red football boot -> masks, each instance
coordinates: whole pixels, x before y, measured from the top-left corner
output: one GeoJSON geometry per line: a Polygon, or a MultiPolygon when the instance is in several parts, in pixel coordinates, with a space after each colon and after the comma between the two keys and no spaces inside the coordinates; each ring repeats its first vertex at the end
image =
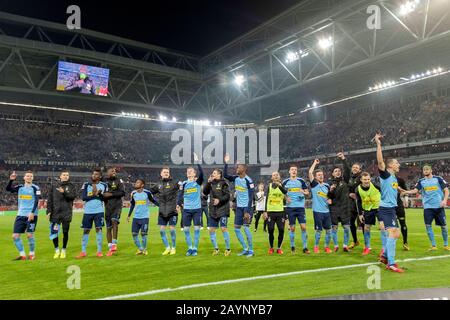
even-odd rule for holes
{"type": "Polygon", "coordinates": [[[386,269],[396,273],[404,273],[404,269],[400,268],[397,264],[393,264],[393,265],[386,266],[386,269]]]}
{"type": "Polygon", "coordinates": [[[76,258],[77,259],[81,259],[85,257],[86,257],[86,253],[85,252],[81,252],[76,258]]]}
{"type": "Polygon", "coordinates": [[[12,260],[15,261],[27,260],[26,256],[19,256],[16,258],[12,260]]]}

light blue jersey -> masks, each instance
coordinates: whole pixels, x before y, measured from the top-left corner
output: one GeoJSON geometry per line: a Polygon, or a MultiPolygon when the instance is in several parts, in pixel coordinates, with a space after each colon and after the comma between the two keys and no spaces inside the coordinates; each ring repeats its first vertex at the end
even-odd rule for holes
{"type": "MultiPolygon", "coordinates": [[[[104,212],[104,201],[99,195],[95,196],[93,194],[93,184],[90,182],[83,184],[82,191],[82,200],[85,201],[84,208],[84,214],[96,214],[104,212]]],[[[98,182],[96,185],[97,189],[103,194],[108,191],[108,187],[106,183],[98,182]]]]}
{"type": "Polygon", "coordinates": [[[179,206],[183,206],[183,209],[191,210],[202,209],[201,200],[201,186],[203,182],[204,178],[204,174],[202,168],[198,163],[197,167],[198,179],[191,181],[187,180],[183,182],[180,182],[180,191],[182,191],[178,193],[178,198],[177,203],[179,206]]]}
{"type": "Polygon", "coordinates": [[[439,176],[433,176],[430,178],[423,178],[419,180],[415,188],[419,190],[422,196],[423,200],[422,199],[424,209],[438,209],[441,207],[441,203],[444,198],[444,191],[448,186],[447,182],[443,178],[439,176]]]}
{"type": "Polygon", "coordinates": [[[7,186],[6,190],[12,193],[18,193],[18,211],[17,215],[25,217],[31,213],[36,214],[38,213],[38,205],[41,192],[38,186],[34,184],[28,185],[30,186],[20,184],[14,186],[12,185],[13,181],[11,180],[7,186]]]}
{"type": "Polygon", "coordinates": [[[234,181],[234,185],[236,193],[236,199],[237,207],[242,208],[248,208],[252,206],[252,196],[254,188],[254,185],[252,179],[246,175],[244,178],[237,177],[234,181]]]}
{"type": "Polygon", "coordinates": [[[242,178],[238,176],[234,175],[228,175],[227,171],[229,166],[225,165],[224,172],[224,178],[234,183],[234,186],[236,194],[236,208],[246,208],[248,213],[252,209],[253,203],[254,188],[255,188],[254,184],[251,178],[247,175],[242,178]]]}
{"type": "Polygon", "coordinates": [[[286,207],[291,208],[304,208],[305,206],[305,197],[303,193],[299,190],[306,190],[307,188],[306,182],[302,179],[301,178],[297,178],[295,179],[285,179],[282,184],[287,190],[288,191],[287,195],[291,200],[290,202],[286,204],[286,207]]]}
{"type": "Polygon", "coordinates": [[[154,202],[157,206],[159,204],[154,200],[153,196],[149,190],[144,189],[144,190],[140,192],[135,190],[131,194],[131,200],[129,214],[130,217],[134,210],[134,218],[138,219],[142,219],[149,218],[150,208],[150,202],[154,202]]]}
{"type": "Polygon", "coordinates": [[[395,175],[391,175],[387,170],[385,171],[379,170],[380,174],[380,180],[381,198],[380,207],[389,208],[397,208],[398,186],[398,181],[395,175]]]}
{"type": "Polygon", "coordinates": [[[192,181],[187,180],[183,182],[182,182],[180,190],[182,191],[181,193],[183,196],[183,208],[186,209],[192,210],[193,209],[201,209],[201,185],[198,184],[196,180],[192,181]]]}
{"type": "Polygon", "coordinates": [[[329,206],[327,202],[328,198],[329,200],[328,194],[330,190],[330,186],[326,183],[319,184],[316,180],[315,180],[311,182],[312,207],[313,211],[313,212],[324,213],[329,213],[329,206]]]}

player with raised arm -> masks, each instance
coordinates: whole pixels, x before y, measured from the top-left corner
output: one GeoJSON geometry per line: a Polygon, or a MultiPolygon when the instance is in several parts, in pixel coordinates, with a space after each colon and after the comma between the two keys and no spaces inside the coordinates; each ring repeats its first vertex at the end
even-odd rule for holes
{"type": "Polygon", "coordinates": [[[150,202],[154,203],[157,207],[159,205],[149,190],[144,189],[145,185],[145,181],[142,179],[137,179],[134,186],[135,190],[131,194],[131,198],[130,207],[127,219],[128,223],[134,210],[134,217],[132,221],[132,234],[133,240],[137,248],[136,255],[148,255],[147,244],[149,224],[150,202]],[[142,242],[139,237],[140,232],[142,242]]]}
{"type": "Polygon", "coordinates": [[[361,181],[362,167],[360,163],[357,162],[352,164],[350,178],[348,184],[349,188],[350,208],[350,229],[352,236],[353,240],[351,244],[349,245],[349,249],[353,249],[354,247],[359,245],[357,234],[358,226],[361,226],[364,231],[364,225],[358,217],[360,216],[360,212],[358,212],[356,201],[357,201],[356,196],[356,188],[360,185],[361,181]]]}
{"type": "Polygon", "coordinates": [[[151,193],[158,198],[159,205],[158,224],[160,228],[160,235],[165,248],[162,254],[163,256],[176,254],[176,227],[178,219],[178,212],[181,208],[177,205],[177,201],[180,183],[172,178],[170,174],[170,167],[163,167],[160,172],[160,179],[158,183],[152,185],[150,188],[151,193]],[[169,229],[171,243],[171,247],[166,235],[167,225],[169,229]]]}
{"type": "Polygon", "coordinates": [[[213,256],[216,256],[220,254],[216,236],[216,230],[219,226],[222,231],[226,248],[224,253],[225,257],[231,255],[230,240],[230,236],[227,227],[228,219],[230,215],[230,195],[229,186],[223,178],[222,170],[216,168],[212,173],[208,181],[203,190],[203,194],[210,197],[209,208],[208,212],[209,216],[207,220],[209,229],[210,239],[214,249],[213,256]]]}
{"type": "Polygon", "coordinates": [[[234,183],[236,195],[236,205],[234,227],[235,225],[235,233],[243,249],[238,255],[239,256],[254,257],[252,234],[250,228],[253,212],[254,184],[251,178],[247,174],[247,166],[244,164],[238,164],[236,170],[236,175],[228,175],[228,164],[230,160],[230,156],[227,153],[224,158],[225,165],[224,166],[224,177],[229,181],[234,183]],[[242,225],[247,238],[247,245],[241,231],[242,225]]]}
{"type": "Polygon", "coordinates": [[[183,226],[183,230],[185,234],[185,238],[188,249],[186,255],[187,256],[198,256],[198,246],[200,237],[201,219],[202,212],[201,205],[201,185],[203,184],[204,174],[200,164],[198,156],[194,153],[194,162],[197,162],[198,176],[196,170],[192,167],[187,168],[187,180],[180,184],[180,191],[178,195],[178,206],[183,207],[182,215],[183,226]],[[192,240],[190,232],[190,227],[193,220],[194,226],[194,244],[192,244],[192,240]]]}
{"type": "Polygon", "coordinates": [[[82,189],[82,199],[84,202],[84,213],[81,228],[83,228],[82,245],[82,249],[80,254],[75,258],[80,259],[86,257],[86,253],[89,236],[93,223],[96,229],[97,257],[103,257],[102,248],[102,229],[104,225],[104,216],[105,210],[103,194],[108,191],[107,184],[101,181],[101,169],[93,169],[91,176],[91,182],[84,183],[82,189]]]}
{"type": "Polygon", "coordinates": [[[330,253],[332,252],[329,246],[331,239],[331,217],[329,209],[329,205],[333,202],[329,198],[330,186],[324,182],[324,174],[323,170],[319,169],[316,170],[316,166],[320,163],[320,159],[315,159],[309,170],[309,176],[312,200],[312,205],[315,227],[315,238],[314,253],[320,253],[319,246],[322,230],[324,229],[326,233],[325,236],[325,252],[330,253]]]}
{"type": "Polygon", "coordinates": [[[24,184],[20,184],[14,185],[17,175],[15,171],[13,171],[9,178],[9,182],[6,188],[6,191],[18,194],[18,212],[15,220],[12,237],[15,245],[20,254],[15,260],[27,260],[26,255],[22,240],[20,239],[21,234],[26,233],[29,245],[29,253],[28,260],[35,260],[35,239],[34,234],[38,218],[38,206],[41,192],[38,186],[33,183],[34,174],[30,171],[25,172],[24,177],[24,184]]]}
{"type": "Polygon", "coordinates": [[[291,253],[295,255],[295,231],[296,223],[298,220],[301,230],[301,234],[303,250],[303,253],[308,254],[310,253],[307,247],[307,233],[306,224],[305,201],[305,196],[309,196],[309,191],[306,183],[303,179],[298,177],[298,167],[295,165],[290,165],[289,172],[290,177],[282,182],[283,187],[287,189],[286,202],[286,211],[288,215],[290,233],[289,231],[290,239],[291,253]]]}
{"type": "Polygon", "coordinates": [[[441,227],[441,230],[444,243],[444,250],[450,250],[448,243],[448,228],[446,222],[445,208],[447,204],[449,196],[449,185],[442,177],[433,175],[432,167],[426,164],[423,168],[423,177],[417,183],[414,189],[403,193],[412,195],[421,192],[424,211],[424,221],[426,228],[427,234],[431,243],[430,251],[434,251],[437,250],[437,246],[432,227],[432,223],[434,219],[436,225],[441,227]]]}
{"type": "Polygon", "coordinates": [[[388,235],[386,241],[386,245],[385,252],[380,256],[380,261],[385,264],[388,270],[399,273],[403,273],[405,271],[395,263],[396,243],[400,235],[400,231],[397,224],[397,218],[396,213],[398,190],[398,182],[395,175],[399,172],[400,166],[399,162],[395,159],[389,159],[384,162],[381,143],[382,134],[378,133],[373,137],[377,145],[377,150],[376,152],[378,167],[380,174],[380,182],[381,198],[379,210],[379,218],[383,223],[384,227],[387,231],[388,235]]]}

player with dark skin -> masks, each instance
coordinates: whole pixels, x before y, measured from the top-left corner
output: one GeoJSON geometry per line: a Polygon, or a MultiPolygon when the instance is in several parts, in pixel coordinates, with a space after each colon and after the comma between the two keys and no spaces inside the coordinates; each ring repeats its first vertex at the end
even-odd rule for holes
{"type": "MultiPolygon", "coordinates": [[[[101,180],[101,173],[97,171],[93,171],[92,176],[91,174],[92,190],[93,196],[97,196],[101,195],[101,191],[97,189],[97,185],[101,180]]],[[[86,235],[90,233],[90,229],[84,229],[82,234],[86,234],[86,235]]],[[[97,232],[101,230],[101,228],[96,228],[96,230],[97,232]]]]}
{"type": "Polygon", "coordinates": [[[117,172],[116,168],[112,167],[107,169],[105,183],[108,183],[109,187],[108,186],[109,191],[103,194],[103,198],[106,200],[107,204],[105,209],[107,214],[114,214],[114,218],[110,219],[111,226],[107,228],[107,232],[106,234],[108,243],[110,244],[114,242],[118,239],[119,220],[122,204],[121,200],[125,193],[120,179],[117,178],[117,172]],[[113,189],[112,185],[118,189],[114,190],[113,189]],[[119,212],[119,215],[116,213],[119,212]]]}
{"type": "MultiPolygon", "coordinates": [[[[247,172],[247,168],[245,165],[241,164],[238,163],[236,169],[236,173],[240,178],[244,178],[246,176],[247,172]]],[[[246,212],[244,214],[244,222],[246,223],[250,223],[251,216],[250,213],[246,212]]],[[[230,158],[229,154],[226,154],[224,158],[225,163],[229,163],[230,159],[230,158]]]]}

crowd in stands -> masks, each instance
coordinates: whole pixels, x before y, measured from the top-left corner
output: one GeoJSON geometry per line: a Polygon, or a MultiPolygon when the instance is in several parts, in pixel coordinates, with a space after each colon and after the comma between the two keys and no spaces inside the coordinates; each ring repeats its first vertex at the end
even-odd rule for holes
{"type": "Polygon", "coordinates": [[[373,108],[363,111],[359,110],[358,113],[351,113],[341,114],[327,121],[317,124],[309,124],[280,128],[280,137],[283,137],[283,143],[280,143],[280,156],[285,160],[319,154],[333,153],[337,150],[353,150],[374,147],[372,139],[375,132],[380,131],[385,135],[384,140],[384,145],[395,145],[440,138],[450,137],[450,103],[446,100],[423,103],[418,105],[408,104],[397,106],[387,105],[373,108]]]}
{"type": "Polygon", "coordinates": [[[146,131],[129,130],[54,124],[43,122],[36,122],[5,120],[0,120],[0,132],[1,136],[0,151],[0,158],[5,159],[28,160],[81,161],[91,161],[100,162],[107,161],[119,163],[160,163],[170,155],[171,145],[167,143],[170,139],[170,132],[146,131]]]}
{"type": "MultiPolygon", "coordinates": [[[[116,163],[129,163],[152,164],[169,163],[172,149],[177,142],[171,141],[171,132],[154,130],[128,130],[109,128],[63,125],[22,121],[0,120],[0,159],[78,161],[90,161],[116,163]]],[[[384,145],[401,144],[439,138],[450,137],[450,106],[447,100],[423,103],[417,105],[405,104],[395,108],[389,105],[361,110],[357,115],[350,113],[337,115],[325,122],[285,127],[280,127],[280,156],[282,160],[290,160],[302,157],[336,152],[338,150],[353,150],[374,147],[372,140],[375,132],[380,131],[385,134],[384,145]]]]}

